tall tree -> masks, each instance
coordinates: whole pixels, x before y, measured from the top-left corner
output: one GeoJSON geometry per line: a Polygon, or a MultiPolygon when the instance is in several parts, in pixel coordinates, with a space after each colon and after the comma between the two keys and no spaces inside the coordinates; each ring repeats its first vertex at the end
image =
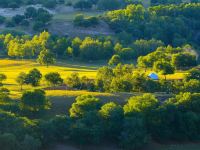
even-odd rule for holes
{"type": "Polygon", "coordinates": [[[23,90],[23,85],[25,84],[26,80],[26,75],[27,77],[26,73],[22,72],[17,76],[16,81],[21,87],[21,90],[23,90]]]}
{"type": "Polygon", "coordinates": [[[52,53],[48,50],[46,49],[41,51],[39,56],[38,57],[37,61],[42,65],[46,65],[48,67],[50,65],[55,63],[56,61],[53,53],[52,53]]]}

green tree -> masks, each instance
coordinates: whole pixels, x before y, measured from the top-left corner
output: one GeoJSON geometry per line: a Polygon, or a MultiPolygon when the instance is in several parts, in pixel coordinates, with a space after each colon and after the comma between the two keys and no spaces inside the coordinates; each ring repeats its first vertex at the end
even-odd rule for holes
{"type": "Polygon", "coordinates": [[[78,57],[80,53],[80,46],[82,42],[83,41],[79,38],[77,37],[73,39],[72,42],[72,57],[78,57]]]}
{"type": "Polygon", "coordinates": [[[63,83],[63,79],[61,77],[59,73],[55,72],[52,72],[45,75],[45,80],[50,83],[50,84],[54,86],[59,85],[61,85],[63,83]]]}
{"type": "Polygon", "coordinates": [[[90,95],[81,95],[76,98],[76,100],[72,105],[72,106],[69,111],[70,113],[70,117],[78,118],[82,117],[88,113],[89,112],[93,112],[99,110],[101,106],[100,100],[99,99],[94,97],[90,95]]]}
{"type": "Polygon", "coordinates": [[[82,44],[80,46],[80,57],[84,60],[94,60],[101,59],[103,55],[101,49],[102,51],[102,42],[99,41],[89,37],[86,37],[82,42],[82,44]]]}
{"type": "Polygon", "coordinates": [[[25,91],[22,96],[20,103],[20,109],[23,110],[32,112],[36,112],[47,109],[49,108],[50,104],[49,100],[46,98],[45,94],[46,93],[42,90],[37,89],[33,91],[25,91]]]}
{"type": "Polygon", "coordinates": [[[20,146],[21,150],[39,150],[41,147],[41,141],[40,140],[33,137],[29,135],[26,135],[24,139],[20,144],[20,146]]]}
{"type": "Polygon", "coordinates": [[[50,65],[55,63],[55,58],[53,53],[52,53],[48,50],[43,50],[39,53],[41,54],[39,55],[37,60],[40,64],[45,65],[48,67],[50,65]]]}
{"type": "Polygon", "coordinates": [[[105,91],[103,90],[108,91],[109,91],[110,87],[110,85],[114,76],[114,74],[112,68],[105,66],[103,67],[98,69],[96,77],[96,79],[95,83],[98,88],[100,91],[105,91]]]}
{"type": "Polygon", "coordinates": [[[28,74],[26,76],[25,83],[27,84],[31,84],[33,86],[38,86],[40,83],[40,81],[42,77],[42,75],[38,69],[34,68],[35,69],[30,70],[28,74]]]}
{"type": "Polygon", "coordinates": [[[6,80],[7,78],[8,77],[4,74],[0,74],[0,86],[4,84],[2,82],[6,80]]]}
{"type": "Polygon", "coordinates": [[[121,3],[120,2],[119,0],[99,0],[97,4],[98,8],[102,10],[110,10],[119,8],[121,3]]]}
{"type": "Polygon", "coordinates": [[[174,54],[172,57],[172,64],[177,68],[192,67],[197,65],[197,61],[196,56],[189,53],[177,53],[179,54],[174,54]]]}
{"type": "Polygon", "coordinates": [[[200,70],[198,69],[193,69],[189,70],[187,74],[185,76],[185,80],[188,81],[192,79],[200,80],[200,70]]]}
{"type": "Polygon", "coordinates": [[[137,112],[139,112],[143,114],[147,114],[158,107],[159,106],[159,102],[158,99],[156,99],[154,95],[150,94],[145,94],[141,96],[136,96],[129,98],[128,102],[125,106],[124,104],[124,111],[125,115],[131,115],[137,112]]]}
{"type": "Polygon", "coordinates": [[[81,83],[79,75],[77,72],[72,73],[68,78],[67,76],[66,82],[67,86],[69,86],[71,88],[76,88],[80,89],[81,85],[81,83]]]}
{"type": "Polygon", "coordinates": [[[165,81],[166,79],[166,75],[170,74],[174,74],[175,70],[176,69],[172,66],[173,65],[166,61],[158,61],[154,63],[153,69],[157,72],[163,75],[165,75],[165,81]]]}
{"type": "Polygon", "coordinates": [[[21,90],[23,90],[23,85],[25,84],[26,80],[26,75],[27,77],[26,73],[22,72],[17,76],[16,81],[21,87],[21,90]]]}
{"type": "Polygon", "coordinates": [[[107,138],[110,138],[110,140],[114,140],[112,139],[118,140],[119,135],[120,137],[120,132],[122,129],[122,124],[124,117],[124,115],[123,108],[119,105],[113,102],[111,102],[103,105],[99,111],[100,115],[103,120],[103,124],[105,129],[106,134],[105,132],[107,138]]]}
{"type": "Polygon", "coordinates": [[[173,104],[179,108],[180,110],[191,111],[196,112],[194,113],[199,113],[200,111],[200,101],[199,103],[200,94],[198,93],[193,93],[188,92],[184,93],[181,93],[177,95],[173,98],[171,98],[166,102],[172,104],[173,104]]]}
{"type": "Polygon", "coordinates": [[[70,137],[71,140],[76,143],[80,145],[93,144],[98,144],[102,141],[104,133],[104,129],[102,128],[100,120],[97,112],[96,111],[92,111],[91,113],[90,109],[84,116],[77,120],[75,122],[71,128],[70,137]],[[86,138],[81,138],[84,137],[86,138]]]}
{"type": "Polygon", "coordinates": [[[125,118],[125,119],[123,123],[123,128],[121,132],[120,141],[121,146],[125,149],[129,149],[134,150],[142,148],[145,144],[147,144],[149,140],[149,136],[148,136],[146,127],[145,126],[144,119],[141,117],[136,116],[134,117],[129,117],[125,118]]]}
{"type": "Polygon", "coordinates": [[[16,136],[10,133],[3,133],[5,134],[0,134],[0,146],[2,150],[15,150],[17,145],[17,141],[16,136]]]}
{"type": "Polygon", "coordinates": [[[108,64],[112,66],[113,64],[114,66],[120,63],[120,56],[118,55],[113,55],[111,59],[109,60],[108,64]]]}

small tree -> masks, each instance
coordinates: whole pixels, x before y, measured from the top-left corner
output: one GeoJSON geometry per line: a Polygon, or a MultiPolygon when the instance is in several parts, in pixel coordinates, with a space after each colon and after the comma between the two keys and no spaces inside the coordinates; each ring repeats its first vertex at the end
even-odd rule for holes
{"type": "Polygon", "coordinates": [[[70,117],[77,118],[85,116],[87,113],[97,111],[99,108],[100,110],[101,105],[100,100],[97,98],[90,95],[82,95],[77,97],[75,102],[72,104],[72,108],[71,106],[69,113],[70,111],[70,117]]]}
{"type": "Polygon", "coordinates": [[[50,83],[50,84],[54,86],[59,85],[63,83],[63,79],[61,77],[59,73],[55,72],[52,72],[45,75],[45,80],[50,83]]]}
{"type": "Polygon", "coordinates": [[[81,81],[79,80],[81,80],[78,73],[75,72],[71,74],[66,80],[67,87],[68,86],[71,88],[79,88],[77,89],[81,88],[81,81]]]}
{"type": "Polygon", "coordinates": [[[31,84],[33,86],[38,86],[42,77],[42,75],[38,69],[35,68],[31,70],[26,76],[25,83],[27,84],[31,84]]]}
{"type": "Polygon", "coordinates": [[[136,150],[141,148],[146,144],[148,143],[149,137],[147,133],[147,130],[145,126],[144,119],[141,117],[135,116],[137,117],[127,117],[124,121],[123,125],[123,129],[121,133],[120,139],[120,143],[123,148],[127,149],[136,150]]]}
{"type": "Polygon", "coordinates": [[[21,144],[20,143],[22,150],[35,150],[40,149],[41,145],[41,144],[40,140],[33,137],[29,135],[25,135],[25,137],[21,144]]]}
{"type": "Polygon", "coordinates": [[[49,50],[45,49],[46,50],[42,50],[39,55],[37,61],[42,65],[46,65],[47,67],[51,64],[54,64],[55,62],[55,58],[53,54],[53,52],[52,54],[49,50]]]}
{"type": "Polygon", "coordinates": [[[23,84],[24,86],[26,79],[26,75],[27,77],[26,73],[22,72],[17,76],[16,81],[21,87],[21,90],[23,90],[23,84]]]}
{"type": "Polygon", "coordinates": [[[1,100],[4,101],[9,100],[10,99],[9,94],[10,96],[10,91],[6,88],[0,88],[0,102],[1,100]]]}
{"type": "Polygon", "coordinates": [[[111,59],[110,59],[108,64],[112,66],[112,65],[115,66],[119,64],[121,60],[120,56],[118,55],[113,55],[111,59]]]}
{"type": "Polygon", "coordinates": [[[157,100],[154,95],[150,94],[145,94],[141,96],[134,96],[130,98],[129,99],[127,104],[125,105],[124,106],[124,111],[125,115],[130,116],[131,116],[137,112],[141,113],[145,115],[146,115],[150,114],[148,113],[157,108],[158,108],[159,104],[158,98],[157,100]]]}
{"type": "Polygon", "coordinates": [[[0,144],[1,150],[12,150],[16,149],[17,144],[17,140],[15,135],[10,133],[3,133],[5,134],[0,134],[0,144]]]}
{"type": "Polygon", "coordinates": [[[117,139],[119,136],[122,129],[122,123],[124,118],[124,114],[123,109],[121,106],[116,104],[117,103],[111,102],[109,103],[107,103],[102,106],[99,112],[99,114],[101,117],[103,121],[103,123],[106,133],[110,139],[117,139]]]}
{"type": "Polygon", "coordinates": [[[8,77],[4,74],[0,74],[0,86],[4,84],[2,82],[6,80],[7,78],[8,77]]]}
{"type": "Polygon", "coordinates": [[[172,63],[176,68],[189,67],[195,66],[197,65],[197,61],[196,56],[189,53],[177,53],[179,54],[174,54],[172,57],[172,63]]]}
{"type": "Polygon", "coordinates": [[[165,76],[165,81],[166,79],[166,75],[170,74],[174,74],[175,70],[176,69],[172,66],[173,65],[165,61],[157,61],[156,63],[155,61],[153,68],[155,71],[160,73],[165,76]]]}
{"type": "Polygon", "coordinates": [[[49,100],[46,98],[45,93],[43,90],[37,89],[33,91],[27,91],[23,93],[20,103],[20,108],[21,110],[25,110],[33,112],[36,112],[47,109],[49,108],[50,104],[49,100]]]}
{"type": "Polygon", "coordinates": [[[188,81],[192,79],[200,80],[200,70],[196,69],[193,69],[189,70],[188,74],[185,75],[185,79],[188,81]]]}

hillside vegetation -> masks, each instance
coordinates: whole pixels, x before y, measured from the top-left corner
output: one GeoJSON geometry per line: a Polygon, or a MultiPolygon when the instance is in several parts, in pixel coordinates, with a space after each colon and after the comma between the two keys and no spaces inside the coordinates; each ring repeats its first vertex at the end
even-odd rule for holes
{"type": "Polygon", "coordinates": [[[123,150],[200,150],[200,143],[200,46],[200,0],[178,0],[44,0],[0,0],[0,150],[123,150]]]}

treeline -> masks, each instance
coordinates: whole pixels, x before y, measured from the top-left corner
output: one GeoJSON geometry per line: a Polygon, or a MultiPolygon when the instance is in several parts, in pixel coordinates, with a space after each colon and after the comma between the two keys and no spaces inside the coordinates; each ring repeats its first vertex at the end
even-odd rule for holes
{"type": "Polygon", "coordinates": [[[181,0],[151,0],[151,5],[160,5],[173,4],[179,4],[184,2],[185,3],[189,3],[189,2],[193,3],[197,3],[200,2],[199,0],[191,0],[187,1],[181,0]]]}
{"type": "Polygon", "coordinates": [[[11,27],[22,26],[26,27],[31,26],[34,31],[40,31],[48,30],[47,28],[49,24],[49,23],[52,19],[53,15],[49,13],[49,11],[45,9],[41,8],[37,9],[33,7],[28,7],[25,11],[23,15],[17,15],[13,16],[11,20],[6,18],[2,16],[0,16],[0,24],[5,24],[7,28],[8,27],[11,27]],[[34,25],[31,25],[32,24],[34,25]]]}
{"type": "MultiPolygon", "coordinates": [[[[46,111],[44,108],[49,105],[45,99],[45,93],[41,90],[32,91],[23,93],[22,98],[19,105],[19,109],[16,114],[6,111],[5,105],[1,107],[0,114],[1,118],[0,123],[0,145],[2,150],[11,150],[15,149],[26,150],[36,150],[43,149],[43,146],[47,146],[51,143],[60,142],[72,142],[79,145],[100,144],[106,142],[110,142],[119,146],[125,149],[131,149],[135,150],[144,146],[152,139],[158,141],[158,142],[171,140],[178,141],[195,141],[199,140],[199,136],[200,130],[199,125],[200,121],[199,114],[199,100],[200,96],[199,93],[181,93],[174,96],[161,103],[153,94],[146,94],[139,96],[130,97],[125,105],[120,105],[114,102],[104,103],[98,98],[88,95],[78,96],[69,110],[69,114],[65,115],[57,116],[49,120],[31,120],[26,117],[20,117],[20,115],[31,116],[40,116],[40,112],[46,111]]],[[[6,102],[5,99],[1,99],[1,102],[6,102]]],[[[11,106],[8,110],[14,111],[11,106]]]]}
{"type": "Polygon", "coordinates": [[[189,43],[199,46],[199,36],[198,32],[199,30],[199,23],[200,25],[199,19],[200,17],[198,12],[200,11],[200,3],[187,3],[189,4],[171,5],[162,5],[151,7],[146,9],[141,5],[128,5],[125,9],[121,9],[108,12],[104,17],[110,26],[116,33],[125,32],[129,35],[130,34],[132,38],[141,39],[149,39],[154,38],[162,41],[166,44],[169,44],[175,46],[179,46],[184,44],[189,43]]]}
{"type": "Polygon", "coordinates": [[[101,91],[114,92],[151,92],[149,93],[156,92],[178,93],[181,92],[200,92],[200,79],[198,76],[200,73],[199,69],[193,69],[189,70],[189,74],[184,77],[183,81],[173,80],[172,81],[159,79],[158,81],[151,79],[145,72],[141,71],[134,71],[133,66],[131,65],[123,65],[119,64],[114,68],[107,67],[103,67],[98,70],[95,82],[97,89],[101,91]]]}
{"type": "MultiPolygon", "coordinates": [[[[9,56],[15,58],[37,58],[39,54],[43,51],[47,51],[52,54],[56,58],[66,58],[86,60],[88,61],[93,60],[93,61],[100,60],[108,60],[114,55],[119,55],[121,62],[129,60],[134,60],[141,56],[149,55],[146,57],[139,58],[143,60],[149,56],[158,55],[162,55],[161,58],[164,58],[164,56],[171,56],[176,54],[191,55],[192,59],[188,60],[189,61],[193,59],[193,61],[187,63],[194,63],[192,64],[184,64],[180,63],[178,67],[188,67],[195,66],[197,62],[196,63],[197,57],[196,51],[191,45],[187,45],[180,47],[175,47],[169,46],[165,49],[165,45],[162,41],[153,39],[147,40],[142,39],[133,41],[132,40],[126,41],[124,40],[127,38],[115,40],[110,37],[86,37],[82,39],[78,37],[72,38],[60,37],[51,35],[47,32],[43,32],[40,34],[32,37],[28,35],[16,36],[10,34],[0,34],[0,53],[5,56],[9,56]]],[[[145,68],[153,66],[151,62],[145,62],[151,64],[148,64],[141,66],[145,68]]],[[[118,37],[123,37],[124,33],[120,33],[118,37]]],[[[148,61],[155,61],[154,59],[148,61]]]]}
{"type": "MultiPolygon", "coordinates": [[[[95,8],[92,6],[95,6],[96,9],[101,10],[112,10],[120,8],[126,5],[128,3],[124,0],[79,0],[73,4],[73,7],[79,9],[83,10],[86,9],[90,9],[95,8]]],[[[66,3],[69,4],[69,3],[70,2],[66,3]]],[[[72,3],[71,4],[72,6],[72,3]]]]}
{"type": "MultiPolygon", "coordinates": [[[[105,66],[98,69],[97,74],[95,79],[91,79],[86,76],[81,76],[75,72],[67,75],[63,77],[57,72],[50,72],[46,74],[42,74],[39,70],[34,68],[27,73],[23,72],[19,73],[16,78],[16,82],[21,90],[23,90],[23,85],[30,85],[34,87],[37,87],[41,85],[41,80],[44,79],[42,84],[48,86],[52,88],[61,87],[59,86],[66,87],[67,89],[80,90],[94,91],[103,92],[110,92],[114,93],[119,92],[142,92],[146,93],[162,92],[170,94],[176,94],[182,92],[192,92],[190,93],[200,92],[200,71],[195,68],[188,70],[188,73],[184,75],[183,80],[167,80],[166,74],[167,75],[175,72],[167,67],[159,68],[161,72],[165,75],[165,79],[161,79],[157,80],[151,78],[147,73],[142,70],[135,69],[133,65],[127,65],[118,64],[116,67],[112,68],[108,66],[105,66]]],[[[7,78],[5,74],[0,74],[0,86],[4,85],[7,78]]],[[[168,63],[160,64],[156,62],[156,67],[159,66],[169,65],[168,63]]]]}
{"type": "Polygon", "coordinates": [[[40,4],[47,8],[55,8],[57,4],[63,4],[66,2],[63,0],[0,0],[0,7],[7,8],[19,8],[20,6],[27,5],[31,5],[40,4]]]}

